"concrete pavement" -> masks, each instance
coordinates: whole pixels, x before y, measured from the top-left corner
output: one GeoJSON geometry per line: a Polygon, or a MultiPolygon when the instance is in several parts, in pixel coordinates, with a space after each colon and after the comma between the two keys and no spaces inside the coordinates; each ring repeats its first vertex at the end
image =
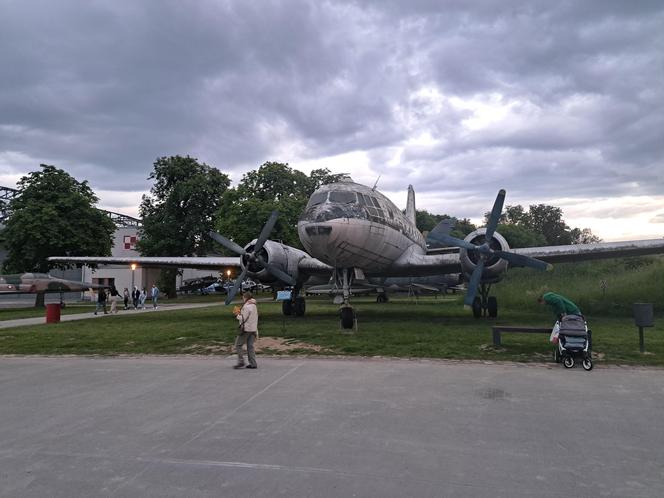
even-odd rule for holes
{"type": "Polygon", "coordinates": [[[102,359],[71,357],[45,358],[1,357],[0,362],[0,496],[42,497],[133,496],[218,496],[535,497],[662,497],[664,492],[664,369],[597,367],[591,372],[552,365],[489,364],[418,360],[259,358],[259,370],[233,370],[230,357],[146,357],[102,359]]]}

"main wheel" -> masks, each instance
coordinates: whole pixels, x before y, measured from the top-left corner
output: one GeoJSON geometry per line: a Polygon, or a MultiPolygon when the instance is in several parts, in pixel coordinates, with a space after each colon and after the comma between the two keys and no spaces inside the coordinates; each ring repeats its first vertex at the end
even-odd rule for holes
{"type": "Polygon", "coordinates": [[[488,299],[487,304],[488,316],[491,318],[496,318],[498,313],[498,307],[497,298],[494,296],[489,296],[488,299]]]}
{"type": "Polygon", "coordinates": [[[340,309],[340,316],[342,328],[347,329],[352,329],[354,325],[354,321],[355,317],[354,311],[352,307],[347,306],[340,309]]]}
{"type": "Polygon", "coordinates": [[[282,302],[282,311],[283,315],[289,316],[292,314],[293,308],[292,300],[288,299],[282,302]]]}
{"type": "Polygon", "coordinates": [[[377,303],[384,303],[388,302],[387,294],[379,293],[376,299],[377,303]]]}
{"type": "Polygon", "coordinates": [[[584,358],[582,364],[584,370],[588,371],[592,370],[593,366],[593,363],[591,358],[584,358]]]}
{"type": "Polygon", "coordinates": [[[476,296],[473,301],[472,308],[473,316],[476,318],[481,318],[482,316],[482,305],[481,300],[479,296],[476,296]]]}
{"type": "Polygon", "coordinates": [[[573,357],[571,356],[565,356],[563,359],[563,364],[565,368],[570,368],[574,367],[575,361],[573,357]]]}
{"type": "Polygon", "coordinates": [[[306,302],[304,298],[302,297],[297,297],[295,300],[294,307],[295,315],[298,316],[304,316],[306,309],[306,302]]]}

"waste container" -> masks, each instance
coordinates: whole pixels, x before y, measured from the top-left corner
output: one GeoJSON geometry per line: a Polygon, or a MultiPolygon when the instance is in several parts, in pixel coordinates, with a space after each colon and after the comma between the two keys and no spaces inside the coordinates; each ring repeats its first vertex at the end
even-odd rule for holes
{"type": "Polygon", "coordinates": [[[61,314],[61,307],[59,303],[55,303],[51,304],[46,304],[46,323],[59,323],[61,314]]]}

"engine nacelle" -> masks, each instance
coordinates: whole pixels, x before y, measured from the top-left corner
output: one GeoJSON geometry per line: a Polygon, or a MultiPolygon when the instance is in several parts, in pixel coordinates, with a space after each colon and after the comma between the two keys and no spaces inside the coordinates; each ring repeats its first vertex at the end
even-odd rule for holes
{"type": "MultiPolygon", "coordinates": [[[[481,279],[481,283],[494,283],[501,280],[508,266],[508,262],[496,255],[485,261],[485,264],[481,279]]],[[[479,254],[473,251],[469,252],[464,249],[460,249],[460,261],[465,276],[469,278],[479,261],[479,254]]],[[[464,240],[479,246],[485,242],[485,238],[486,228],[480,228],[466,236],[464,240]]],[[[498,250],[509,251],[509,246],[505,238],[495,231],[490,246],[494,250],[498,250]]]]}
{"type": "MultiPolygon", "coordinates": [[[[263,246],[259,254],[265,262],[275,266],[280,270],[288,274],[296,280],[298,277],[298,262],[303,258],[309,256],[303,251],[268,239],[263,246]]],[[[268,284],[279,282],[279,279],[274,276],[259,263],[251,260],[246,255],[241,257],[241,267],[248,269],[248,275],[253,279],[268,284]]],[[[255,239],[245,246],[246,252],[252,252],[257,240],[255,239]]]]}

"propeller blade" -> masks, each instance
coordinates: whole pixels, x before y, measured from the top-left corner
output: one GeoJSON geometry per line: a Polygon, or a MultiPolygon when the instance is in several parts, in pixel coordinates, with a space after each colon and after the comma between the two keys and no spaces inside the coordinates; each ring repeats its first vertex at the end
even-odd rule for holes
{"type": "Polygon", "coordinates": [[[492,253],[503,259],[507,260],[512,266],[529,267],[544,271],[548,271],[552,269],[552,265],[541,260],[512,252],[497,250],[492,253]]]}
{"type": "Polygon", "coordinates": [[[234,286],[229,290],[228,295],[225,301],[226,305],[230,304],[233,300],[241,286],[246,276],[247,268],[245,267],[239,277],[237,277],[234,286]]]}
{"type": "Polygon", "coordinates": [[[470,279],[464,301],[464,304],[468,306],[472,306],[475,296],[477,292],[477,288],[480,282],[484,267],[484,261],[480,260],[473,272],[470,279]]]}
{"type": "Polygon", "coordinates": [[[464,249],[473,251],[478,249],[478,246],[464,240],[456,238],[452,236],[446,234],[440,233],[429,233],[428,238],[445,245],[450,246],[459,247],[464,249]]]}
{"type": "Polygon", "coordinates": [[[490,243],[500,219],[506,194],[506,190],[501,189],[498,194],[491,212],[488,223],[486,229],[486,233],[485,237],[487,243],[490,243]]]}
{"type": "Polygon", "coordinates": [[[245,255],[246,251],[240,246],[236,243],[230,240],[214,231],[211,231],[207,234],[214,240],[231,251],[236,253],[240,255],[245,255]]]}
{"type": "Polygon", "coordinates": [[[288,274],[284,272],[271,263],[266,263],[262,257],[258,256],[257,259],[260,264],[270,273],[274,276],[281,280],[282,282],[286,283],[291,286],[296,284],[296,281],[288,274]]]}
{"type": "Polygon", "coordinates": [[[268,238],[273,229],[276,222],[279,214],[277,211],[273,211],[262,229],[260,234],[254,247],[254,254],[259,253],[263,246],[265,242],[268,238]]]}

